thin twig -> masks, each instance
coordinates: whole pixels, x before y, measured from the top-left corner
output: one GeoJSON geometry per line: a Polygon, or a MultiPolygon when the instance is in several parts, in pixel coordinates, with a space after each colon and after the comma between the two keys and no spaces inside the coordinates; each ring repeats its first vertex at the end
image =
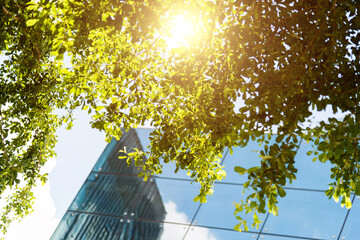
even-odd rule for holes
{"type": "Polygon", "coordinates": [[[5,140],[2,128],[3,124],[3,117],[1,107],[0,105],[0,129],[1,139],[2,141],[4,154],[9,161],[9,156],[6,151],[5,145],[5,141],[3,140],[5,140]]]}
{"type": "Polygon", "coordinates": [[[38,59],[39,61],[42,60],[40,52],[38,48],[37,44],[35,44],[36,52],[37,50],[38,59]]]}
{"type": "Polygon", "coordinates": [[[9,11],[4,7],[6,6],[3,6],[3,10],[4,10],[6,14],[13,16],[14,19],[18,21],[20,20],[15,16],[15,14],[9,11]]]}

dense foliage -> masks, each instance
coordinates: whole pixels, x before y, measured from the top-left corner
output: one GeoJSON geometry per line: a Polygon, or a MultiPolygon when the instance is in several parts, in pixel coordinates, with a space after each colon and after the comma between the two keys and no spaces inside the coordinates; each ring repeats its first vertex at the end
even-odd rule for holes
{"type": "MultiPolygon", "coordinates": [[[[234,169],[240,174],[249,174],[245,187],[255,190],[245,203],[236,204],[236,213],[243,211],[254,213],[255,225],[259,223],[255,213],[268,211],[277,215],[277,196],[283,197],[287,194],[282,187],[295,179],[297,170],[294,166],[294,158],[300,139],[313,142],[317,161],[332,163],[331,176],[333,180],[326,194],[350,208],[350,192],[360,195],[359,162],[358,156],[360,124],[358,106],[360,42],[359,6],[355,0],[292,0],[182,1],[158,0],[125,1],[121,0],[1,0],[0,5],[0,49],[2,57],[0,75],[0,195],[6,195],[6,189],[12,189],[2,216],[3,231],[13,217],[21,217],[29,212],[33,198],[31,190],[38,178],[44,182],[47,178],[39,173],[41,166],[54,154],[53,150],[56,140],[55,131],[62,122],[71,125],[71,111],[76,108],[87,110],[92,116],[92,127],[105,131],[109,139],[121,137],[121,128],[130,128],[150,121],[155,128],[151,136],[150,151],[130,153],[131,158],[143,169],[143,176],[161,172],[162,165],[170,161],[175,162],[178,169],[188,171],[192,178],[202,186],[196,201],[205,202],[214,181],[226,177],[219,160],[224,149],[245,145],[251,139],[262,143],[261,165],[247,170],[239,166],[234,169]],[[182,14],[192,21],[194,28],[185,45],[170,49],[166,40],[172,24],[172,17],[182,14]],[[343,119],[332,118],[318,123],[311,117],[314,111],[321,111],[328,107],[335,113],[340,111],[346,115],[343,119]],[[65,109],[67,113],[62,116],[54,114],[54,109],[65,109]],[[268,137],[276,133],[274,144],[270,143],[268,137]]],[[[246,223],[239,217],[240,222],[235,229],[247,228],[246,223]]]]}

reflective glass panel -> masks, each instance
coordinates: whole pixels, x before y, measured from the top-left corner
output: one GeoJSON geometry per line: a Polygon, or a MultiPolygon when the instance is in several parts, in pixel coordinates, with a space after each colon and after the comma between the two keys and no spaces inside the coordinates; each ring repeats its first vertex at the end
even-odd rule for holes
{"type": "Polygon", "coordinates": [[[344,226],[340,239],[348,240],[355,239],[359,239],[360,233],[360,196],[356,196],[354,202],[344,226]]]}
{"type": "Polygon", "coordinates": [[[83,213],[79,214],[80,213],[67,212],[66,214],[51,238],[53,240],[65,240],[69,239],[84,240],[92,240],[101,239],[105,240],[109,239],[119,239],[119,236],[124,235],[122,236],[129,237],[125,239],[131,239],[132,232],[128,230],[131,230],[130,222],[125,219],[113,217],[88,214],[83,213]]]}
{"type": "Polygon", "coordinates": [[[102,168],[104,164],[109,157],[109,156],[113,154],[114,151],[116,146],[117,146],[117,142],[114,138],[106,147],[99,158],[95,165],[93,169],[93,171],[101,171],[102,168]]]}
{"type": "MultiPolygon", "coordinates": [[[[232,230],[234,229],[234,226],[238,224],[238,220],[234,217],[235,206],[234,202],[239,202],[245,197],[242,195],[243,187],[239,185],[223,184],[217,183],[215,186],[213,195],[208,197],[208,201],[202,205],[195,219],[194,225],[197,225],[213,227],[226,228],[232,230]]],[[[251,227],[252,222],[252,215],[250,214],[246,215],[244,214],[239,215],[244,219],[248,221],[249,230],[257,232],[260,230],[251,227]]],[[[264,216],[260,214],[259,219],[263,221],[264,216]]],[[[260,226],[261,229],[261,223],[260,226]]]]}
{"type": "Polygon", "coordinates": [[[138,128],[136,129],[137,135],[140,141],[142,147],[144,151],[146,151],[148,150],[148,146],[150,146],[150,138],[149,140],[150,133],[155,129],[149,128],[138,128]]]}
{"type": "Polygon", "coordinates": [[[73,212],[69,211],[65,215],[53,235],[51,239],[56,240],[78,239],[85,240],[96,240],[100,239],[105,240],[119,239],[124,240],[173,240],[182,240],[189,225],[166,223],[155,221],[149,221],[136,219],[130,217],[115,217],[99,214],[73,212]]]}
{"type": "Polygon", "coordinates": [[[264,227],[272,234],[279,234],[298,237],[303,237],[319,239],[331,239],[332,236],[338,234],[344,220],[347,210],[346,208],[341,208],[339,204],[329,199],[324,193],[307,191],[291,190],[287,190],[287,194],[285,198],[281,198],[278,205],[279,209],[278,216],[270,214],[264,227]]]}
{"type": "Polygon", "coordinates": [[[255,239],[251,236],[255,236],[255,234],[251,233],[232,231],[234,230],[227,230],[210,228],[194,226],[191,226],[184,240],[235,240],[239,239],[244,240],[253,240],[255,239]]]}
{"type": "Polygon", "coordinates": [[[187,171],[185,170],[179,169],[178,172],[175,173],[176,168],[176,164],[172,162],[168,162],[170,163],[163,163],[163,167],[162,172],[161,174],[155,175],[157,176],[165,178],[181,179],[188,180],[193,180],[187,175],[187,171]]]}
{"type": "Polygon", "coordinates": [[[328,190],[328,185],[331,181],[330,176],[330,170],[331,166],[330,163],[324,163],[317,161],[314,162],[312,161],[315,156],[313,155],[308,156],[306,152],[313,151],[312,145],[303,140],[295,158],[295,166],[298,170],[296,175],[297,179],[288,187],[301,188],[313,189],[324,190],[328,190]]]}
{"type": "MultiPolygon", "coordinates": [[[[165,215],[164,222],[183,223],[190,223],[200,203],[192,201],[198,193],[199,187],[194,183],[192,184],[188,181],[169,179],[155,178],[153,182],[148,182],[152,185],[149,185],[148,189],[157,189],[149,191],[150,193],[146,195],[146,199],[152,199],[148,201],[158,202],[162,202],[165,210],[165,215]],[[160,194],[156,196],[156,191],[160,194]]],[[[145,211],[138,211],[138,217],[140,218],[153,219],[153,215],[144,210],[145,211]]],[[[138,202],[136,209],[143,209],[142,202],[138,202]]]]}
{"type": "Polygon", "coordinates": [[[244,168],[248,168],[258,166],[260,165],[260,160],[259,153],[255,151],[259,151],[263,148],[258,143],[253,141],[249,141],[248,145],[243,148],[239,147],[233,148],[233,153],[228,152],[224,160],[223,165],[226,172],[226,178],[222,180],[222,182],[243,183],[247,182],[247,174],[240,175],[234,171],[234,166],[240,166],[244,168]]]}
{"type": "MultiPolygon", "coordinates": [[[[162,227],[162,231],[160,233],[158,240],[183,240],[183,238],[189,226],[190,225],[185,225],[170,223],[161,223],[162,227]]],[[[139,221],[139,225],[140,224],[144,221],[139,221]]]]}
{"type": "MultiPolygon", "coordinates": [[[[309,240],[309,238],[305,238],[297,237],[295,238],[286,236],[278,235],[271,235],[261,234],[259,238],[259,240],[309,240]]],[[[311,240],[317,240],[319,239],[311,238],[311,240]]]]}
{"type": "Polygon", "coordinates": [[[108,175],[103,174],[91,173],[71,205],[69,209],[77,211],[81,211],[105,214],[116,216],[126,216],[127,214],[133,207],[136,202],[137,198],[142,196],[141,194],[144,190],[146,183],[141,178],[134,176],[108,175]]]}

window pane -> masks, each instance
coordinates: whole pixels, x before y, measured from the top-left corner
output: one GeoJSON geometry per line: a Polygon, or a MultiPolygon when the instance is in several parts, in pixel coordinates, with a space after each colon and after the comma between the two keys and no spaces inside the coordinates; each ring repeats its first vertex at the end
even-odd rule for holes
{"type": "MultiPolygon", "coordinates": [[[[121,218],[81,213],[74,213],[68,212],[66,216],[67,220],[62,222],[63,225],[65,221],[68,223],[66,227],[59,226],[55,232],[51,239],[56,240],[70,239],[83,240],[111,240],[116,239],[131,240],[129,239],[138,240],[158,240],[163,233],[164,235],[164,228],[168,225],[158,222],[141,221],[128,218],[121,218]]],[[[184,233],[184,226],[180,226],[182,228],[175,233],[179,235],[179,240],[180,240],[184,233]]]]}
{"type": "MultiPolygon", "coordinates": [[[[311,240],[308,238],[304,238],[298,237],[294,238],[286,236],[279,235],[277,236],[271,235],[261,234],[259,238],[259,240],[311,240]]],[[[310,239],[312,240],[316,240],[318,239],[312,238],[310,239]]]]}
{"type": "Polygon", "coordinates": [[[225,158],[223,163],[226,174],[226,178],[221,182],[244,183],[247,181],[247,174],[240,175],[234,171],[234,166],[240,166],[244,168],[248,168],[258,166],[260,166],[260,160],[259,154],[255,151],[259,151],[263,148],[258,143],[253,141],[249,141],[248,145],[244,148],[238,147],[233,148],[233,153],[228,152],[225,158]]]}
{"type": "MultiPolygon", "coordinates": [[[[239,202],[246,197],[242,196],[243,187],[239,185],[221,184],[217,183],[215,187],[213,195],[208,197],[208,201],[202,205],[195,220],[194,225],[197,225],[213,227],[225,228],[233,230],[235,225],[236,225],[240,222],[234,216],[235,207],[234,202],[239,202]]],[[[260,230],[251,227],[252,222],[252,214],[245,215],[244,213],[240,213],[242,218],[248,221],[249,230],[252,231],[257,232],[260,230]]],[[[265,219],[264,215],[260,215],[259,218],[261,220],[265,219]]],[[[260,226],[261,229],[261,223],[260,226]]]]}
{"type": "Polygon", "coordinates": [[[340,239],[344,239],[349,240],[354,239],[358,239],[360,235],[360,230],[359,226],[360,226],[359,222],[360,216],[360,196],[356,196],[352,207],[350,211],[347,219],[342,233],[340,239]]]}
{"type": "Polygon", "coordinates": [[[251,236],[257,236],[257,234],[243,232],[239,232],[232,230],[227,230],[210,228],[194,226],[191,226],[186,236],[185,240],[230,240],[234,239],[235,240],[239,239],[240,240],[253,240],[255,239],[251,236]]]}
{"type": "MultiPolygon", "coordinates": [[[[155,178],[153,182],[150,182],[154,189],[156,183],[156,188],[161,198],[153,201],[161,201],[164,205],[165,210],[166,214],[164,220],[165,222],[182,223],[190,223],[197,209],[198,209],[199,203],[193,201],[199,190],[199,186],[194,183],[192,184],[188,181],[168,179],[155,178]]],[[[147,213],[146,211],[139,211],[138,216],[141,218],[153,219],[152,215],[147,213]]],[[[138,202],[137,208],[141,208],[141,202],[138,202]]],[[[151,193],[148,197],[153,198],[151,193]]],[[[152,191],[153,193],[156,191],[152,191]]]]}
{"type": "Polygon", "coordinates": [[[160,235],[159,240],[183,240],[183,238],[189,226],[190,225],[185,225],[170,223],[162,223],[162,231],[160,235]]]}
{"type": "Polygon", "coordinates": [[[340,230],[346,214],[347,210],[346,208],[341,208],[340,204],[336,203],[332,200],[329,200],[325,194],[321,192],[317,192],[293,190],[287,190],[287,194],[285,198],[279,199],[279,213],[277,217],[270,214],[265,226],[269,233],[303,237],[319,239],[331,239],[333,235],[337,235],[340,230]]]}
{"type": "Polygon", "coordinates": [[[325,163],[322,163],[318,161],[313,162],[312,159],[316,156],[312,155],[308,156],[307,153],[309,151],[313,151],[311,143],[307,143],[303,140],[295,158],[295,166],[298,170],[296,175],[297,179],[288,187],[302,188],[324,190],[328,190],[328,185],[331,181],[330,176],[330,171],[331,165],[329,162],[325,163]]]}
{"type": "MultiPolygon", "coordinates": [[[[147,202],[144,194],[148,189],[147,182],[144,182],[141,178],[133,176],[109,175],[92,173],[84,184],[74,201],[71,205],[69,209],[76,211],[90,212],[95,213],[108,214],[114,216],[126,216],[131,213],[131,211],[134,207],[137,201],[141,201],[147,204],[147,209],[148,208],[155,212],[156,207],[155,203],[147,202]]],[[[160,214],[154,214],[157,216],[162,220],[160,214]]],[[[158,202],[157,204],[161,204],[163,202],[158,202]]]]}

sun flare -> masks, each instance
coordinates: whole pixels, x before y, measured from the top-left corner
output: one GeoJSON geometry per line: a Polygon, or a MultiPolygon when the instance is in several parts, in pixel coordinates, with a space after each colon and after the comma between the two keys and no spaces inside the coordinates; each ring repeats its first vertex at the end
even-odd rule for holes
{"type": "Polygon", "coordinates": [[[165,39],[169,48],[175,48],[179,47],[186,46],[188,45],[188,41],[190,36],[193,32],[193,26],[192,22],[183,15],[178,15],[180,16],[175,17],[171,24],[171,28],[168,35],[165,39]]]}

